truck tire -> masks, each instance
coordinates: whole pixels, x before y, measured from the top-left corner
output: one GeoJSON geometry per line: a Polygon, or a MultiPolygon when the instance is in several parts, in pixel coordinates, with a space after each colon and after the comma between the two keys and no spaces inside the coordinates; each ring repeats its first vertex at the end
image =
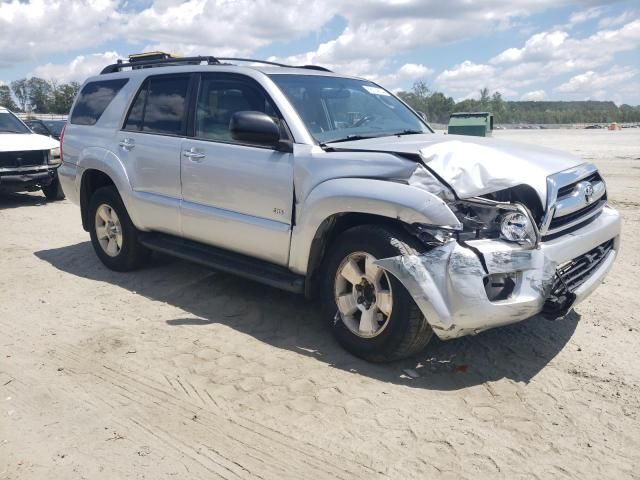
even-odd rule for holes
{"type": "Polygon", "coordinates": [[[143,265],[150,255],[150,251],[139,243],[137,239],[137,232],[115,187],[108,186],[97,189],[90,199],[89,207],[90,231],[91,241],[97,255],[104,265],[112,270],[124,272],[134,270],[143,265]]]}
{"type": "Polygon", "coordinates": [[[421,243],[400,228],[378,225],[363,225],[346,230],[330,247],[324,267],[322,300],[325,312],[330,321],[331,330],[341,345],[352,354],[367,360],[377,362],[388,362],[411,356],[422,350],[433,336],[433,331],[409,293],[393,275],[373,265],[372,260],[418,253],[424,249],[421,243]]]}
{"type": "Polygon", "coordinates": [[[64,200],[65,196],[57,175],[57,172],[52,182],[48,185],[42,185],[42,191],[48,201],[55,201],[64,200]]]}

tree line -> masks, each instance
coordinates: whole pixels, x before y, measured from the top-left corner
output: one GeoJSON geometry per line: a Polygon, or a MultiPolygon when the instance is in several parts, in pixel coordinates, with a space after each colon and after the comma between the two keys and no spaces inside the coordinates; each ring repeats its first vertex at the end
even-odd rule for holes
{"type": "Polygon", "coordinates": [[[440,92],[432,92],[424,82],[418,81],[414,85],[411,91],[401,91],[397,95],[416,110],[426,113],[429,122],[448,124],[450,115],[455,112],[475,112],[484,111],[491,112],[494,116],[494,123],[509,124],[529,123],[540,124],[608,123],[613,122],[640,122],[640,106],[632,106],[624,104],[620,106],[611,101],[505,101],[499,92],[490,93],[487,88],[482,88],[478,99],[467,99],[457,102],[440,92]]]}
{"type": "MultiPolygon", "coordinates": [[[[426,114],[430,122],[447,124],[451,113],[458,112],[488,111],[494,114],[494,123],[505,124],[531,123],[537,124],[607,123],[615,121],[620,122],[640,122],[640,106],[618,105],[610,101],[505,101],[500,92],[490,93],[487,88],[482,88],[478,99],[466,99],[458,102],[440,92],[432,92],[424,82],[418,80],[410,91],[401,91],[397,95],[416,110],[426,114]]],[[[80,87],[78,82],[61,83],[36,77],[12,81],[10,85],[0,85],[0,105],[13,111],[25,112],[67,114],[80,87]]]]}
{"type": "Polygon", "coordinates": [[[80,86],[78,82],[60,83],[54,80],[47,80],[36,77],[14,80],[8,85],[0,85],[0,105],[12,111],[22,112],[45,113],[68,114],[80,86]]]}

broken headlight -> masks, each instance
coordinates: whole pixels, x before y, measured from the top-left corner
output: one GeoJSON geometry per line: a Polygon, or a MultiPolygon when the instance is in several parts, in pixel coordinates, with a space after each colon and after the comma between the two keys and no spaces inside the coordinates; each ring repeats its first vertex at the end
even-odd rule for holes
{"type": "Polygon", "coordinates": [[[451,206],[455,214],[463,226],[463,230],[459,234],[460,240],[469,240],[485,238],[502,239],[511,242],[515,242],[525,246],[533,247],[537,244],[539,235],[537,227],[529,211],[523,204],[499,202],[482,198],[455,202],[451,206]]]}

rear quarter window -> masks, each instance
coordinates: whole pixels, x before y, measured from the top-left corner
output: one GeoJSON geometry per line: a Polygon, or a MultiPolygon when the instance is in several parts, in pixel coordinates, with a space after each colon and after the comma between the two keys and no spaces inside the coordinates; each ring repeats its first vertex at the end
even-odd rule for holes
{"type": "Polygon", "coordinates": [[[81,91],[75,106],[71,114],[70,123],[80,125],[94,125],[98,120],[116,95],[128,81],[128,79],[116,79],[112,80],[108,80],[91,82],[85,85],[81,91]]]}

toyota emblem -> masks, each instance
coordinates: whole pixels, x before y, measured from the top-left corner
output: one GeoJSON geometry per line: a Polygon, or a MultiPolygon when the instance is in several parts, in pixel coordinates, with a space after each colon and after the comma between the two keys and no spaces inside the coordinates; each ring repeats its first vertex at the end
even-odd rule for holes
{"type": "Polygon", "coordinates": [[[591,203],[594,192],[593,187],[591,183],[587,183],[587,184],[584,189],[584,191],[585,199],[587,203],[591,203]]]}

